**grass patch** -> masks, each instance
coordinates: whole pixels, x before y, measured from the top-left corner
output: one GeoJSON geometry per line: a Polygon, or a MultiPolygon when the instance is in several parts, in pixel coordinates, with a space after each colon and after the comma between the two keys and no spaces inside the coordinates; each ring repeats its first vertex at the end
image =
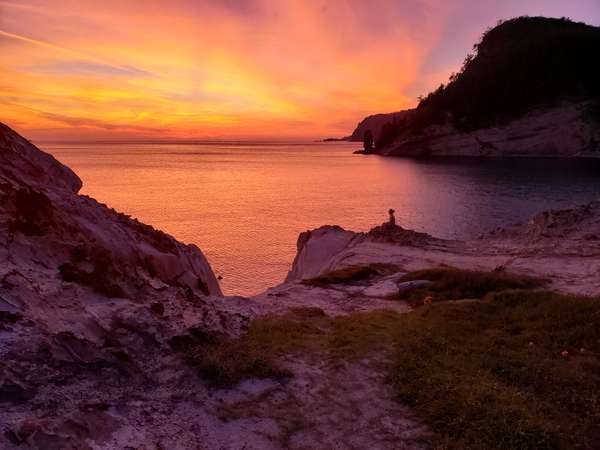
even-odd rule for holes
{"type": "Polygon", "coordinates": [[[327,325],[328,319],[322,310],[315,308],[298,308],[283,316],[266,316],[252,321],[246,334],[237,339],[217,339],[201,342],[197,345],[192,344],[184,350],[190,363],[197,368],[200,375],[217,387],[230,387],[247,378],[282,378],[292,375],[280,366],[277,361],[282,355],[297,352],[307,352],[318,349],[319,341],[325,333],[322,327],[327,325]]]}
{"type": "MultiPolygon", "coordinates": [[[[375,356],[378,370],[386,370],[399,400],[411,406],[416,413],[434,432],[434,447],[442,449],[594,449],[600,438],[600,299],[521,289],[490,293],[478,302],[438,302],[405,314],[382,310],[333,318],[314,308],[299,308],[284,316],[268,316],[253,320],[246,335],[234,340],[204,342],[187,349],[188,357],[202,375],[220,386],[230,386],[247,377],[285,377],[290,375],[280,364],[285,355],[316,356],[333,360],[358,361],[375,356]]],[[[538,286],[538,282],[502,274],[490,282],[487,274],[481,276],[485,290],[468,281],[468,287],[455,287],[457,276],[449,285],[457,297],[471,291],[473,297],[513,282],[525,283],[525,287],[538,286]]],[[[439,278],[448,281],[448,275],[439,278]]]]}
{"type": "Polygon", "coordinates": [[[321,287],[326,287],[333,284],[347,284],[366,280],[373,276],[390,274],[398,271],[398,267],[392,264],[375,263],[370,265],[354,266],[334,271],[312,278],[303,280],[302,283],[306,285],[321,287]]]}
{"type": "Polygon", "coordinates": [[[402,277],[400,281],[428,280],[433,282],[426,286],[410,290],[400,294],[400,298],[404,299],[413,304],[421,304],[424,298],[430,296],[432,301],[439,301],[465,299],[481,299],[489,293],[515,289],[534,289],[544,286],[547,282],[543,279],[501,271],[494,271],[490,272],[458,269],[449,267],[442,267],[411,272],[402,277]]]}
{"type": "Polygon", "coordinates": [[[491,295],[487,301],[470,303],[442,303],[418,310],[400,318],[394,339],[396,347],[395,364],[392,377],[400,399],[410,404],[437,434],[439,447],[450,449],[527,449],[597,448],[600,432],[600,300],[541,292],[511,291],[491,295]],[[569,356],[560,356],[566,350],[569,356]]]}
{"type": "Polygon", "coordinates": [[[179,338],[174,344],[176,349],[185,353],[189,362],[196,368],[201,376],[217,387],[231,387],[248,378],[284,378],[291,375],[287,370],[283,369],[278,361],[285,355],[296,355],[319,354],[323,356],[353,360],[363,358],[376,349],[383,347],[391,348],[389,337],[397,325],[397,320],[401,316],[393,311],[380,310],[369,314],[354,314],[347,316],[332,318],[328,316],[319,308],[297,308],[282,316],[264,316],[251,322],[247,333],[236,339],[207,338],[203,336],[199,339],[192,337],[179,338]]]}

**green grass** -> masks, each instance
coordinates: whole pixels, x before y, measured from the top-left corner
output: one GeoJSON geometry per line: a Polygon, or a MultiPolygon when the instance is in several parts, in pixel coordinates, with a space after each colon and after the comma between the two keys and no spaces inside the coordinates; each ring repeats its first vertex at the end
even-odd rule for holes
{"type": "Polygon", "coordinates": [[[413,289],[401,294],[400,298],[407,300],[414,305],[421,304],[424,298],[430,296],[433,301],[455,300],[462,299],[480,299],[489,293],[512,289],[534,289],[544,286],[547,282],[543,279],[501,271],[490,272],[458,269],[450,267],[442,267],[411,272],[402,277],[400,281],[428,280],[433,283],[421,288],[413,289]]]}
{"type": "Polygon", "coordinates": [[[287,370],[283,369],[277,361],[282,355],[297,352],[309,352],[318,348],[317,343],[324,332],[320,329],[328,322],[327,316],[319,308],[299,308],[284,316],[265,316],[251,322],[247,333],[238,339],[214,339],[197,343],[191,342],[182,350],[186,353],[188,361],[196,368],[201,376],[217,387],[230,387],[247,378],[283,378],[291,375],[287,370]]]}
{"type": "Polygon", "coordinates": [[[600,300],[540,292],[511,291],[492,295],[484,302],[458,303],[447,302],[420,309],[399,319],[397,332],[394,336],[396,351],[392,378],[400,399],[412,406],[437,434],[439,448],[458,449],[530,449],[597,448],[600,435],[600,300]],[[560,356],[563,351],[569,351],[569,357],[560,356]]]}
{"type": "Polygon", "coordinates": [[[227,339],[207,338],[203,335],[200,339],[186,338],[177,340],[176,349],[185,353],[188,360],[198,371],[202,377],[217,387],[231,387],[248,378],[283,378],[292,375],[278,363],[283,356],[292,355],[320,354],[325,357],[337,357],[355,361],[366,356],[375,349],[381,346],[389,349],[389,337],[396,325],[399,315],[392,311],[378,311],[368,315],[360,314],[331,318],[318,308],[297,308],[282,316],[264,316],[251,322],[247,333],[237,339],[227,339]]]}
{"type": "Polygon", "coordinates": [[[307,285],[321,287],[326,287],[333,284],[346,284],[366,280],[375,275],[386,275],[398,271],[398,267],[394,265],[390,264],[375,263],[370,265],[354,266],[334,271],[309,279],[303,280],[302,283],[307,285]]]}
{"type": "Polygon", "coordinates": [[[418,308],[406,315],[384,310],[332,318],[315,308],[299,308],[283,316],[266,316],[253,321],[246,334],[235,340],[206,340],[187,349],[187,357],[203,376],[219,386],[231,386],[248,377],[285,377],[293,375],[285,370],[284,358],[295,355],[315,356],[332,360],[362,361],[366,358],[374,359],[375,367],[386,372],[399,400],[412,408],[420,419],[429,425],[434,434],[432,445],[440,449],[597,449],[600,437],[600,299],[573,296],[534,290],[492,290],[519,283],[521,287],[539,286],[539,281],[504,274],[488,276],[477,272],[480,281],[475,282],[462,271],[458,277],[432,271],[437,281],[445,280],[448,291],[435,291],[444,298],[455,298],[462,292],[474,297],[487,293],[479,302],[442,301],[418,308]]]}

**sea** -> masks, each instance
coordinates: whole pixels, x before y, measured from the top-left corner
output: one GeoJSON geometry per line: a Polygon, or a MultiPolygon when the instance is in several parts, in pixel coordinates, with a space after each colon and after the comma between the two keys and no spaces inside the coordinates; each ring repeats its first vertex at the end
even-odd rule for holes
{"type": "Polygon", "coordinates": [[[251,296],[283,281],[296,253],[298,233],[327,224],[334,224],[353,231],[365,231],[387,220],[387,209],[395,209],[397,223],[403,227],[445,238],[472,238],[497,227],[528,220],[535,213],[549,209],[566,208],[600,198],[600,160],[530,159],[435,159],[421,160],[352,154],[360,144],[344,142],[265,142],[43,143],[37,145],[71,168],[83,179],[83,193],[172,235],[181,241],[198,245],[207,257],[215,273],[222,277],[221,284],[224,294],[251,296]]]}

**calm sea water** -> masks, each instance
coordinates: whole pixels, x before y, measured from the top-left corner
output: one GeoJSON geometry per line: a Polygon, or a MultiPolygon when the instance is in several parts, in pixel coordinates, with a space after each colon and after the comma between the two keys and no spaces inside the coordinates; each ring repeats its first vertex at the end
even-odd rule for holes
{"type": "Polygon", "coordinates": [[[425,161],[352,155],[358,144],[343,143],[272,144],[44,144],[40,146],[74,169],[85,183],[82,192],[169,233],[182,241],[196,244],[205,252],[216,274],[223,276],[222,285],[225,294],[255,294],[283,280],[293,260],[297,236],[300,232],[326,224],[337,224],[348,229],[364,231],[386,220],[388,208],[395,208],[398,223],[402,226],[448,238],[472,237],[492,228],[524,220],[540,210],[569,206],[600,198],[600,161],[512,160],[475,161],[461,160],[425,161]]]}

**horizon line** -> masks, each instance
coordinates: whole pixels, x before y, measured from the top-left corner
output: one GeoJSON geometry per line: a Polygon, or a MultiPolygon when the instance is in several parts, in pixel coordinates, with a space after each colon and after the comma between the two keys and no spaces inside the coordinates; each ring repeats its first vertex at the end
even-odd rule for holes
{"type": "Polygon", "coordinates": [[[328,141],[329,138],[290,138],[286,139],[274,138],[252,139],[254,138],[240,138],[234,139],[230,138],[190,139],[172,138],[174,139],[75,139],[71,140],[59,139],[35,139],[30,141],[37,145],[48,144],[59,145],[64,144],[77,145],[75,144],[98,145],[139,144],[152,145],[177,144],[188,145],[234,144],[284,144],[297,145],[313,143],[347,142],[340,139],[333,141],[328,141]]]}

